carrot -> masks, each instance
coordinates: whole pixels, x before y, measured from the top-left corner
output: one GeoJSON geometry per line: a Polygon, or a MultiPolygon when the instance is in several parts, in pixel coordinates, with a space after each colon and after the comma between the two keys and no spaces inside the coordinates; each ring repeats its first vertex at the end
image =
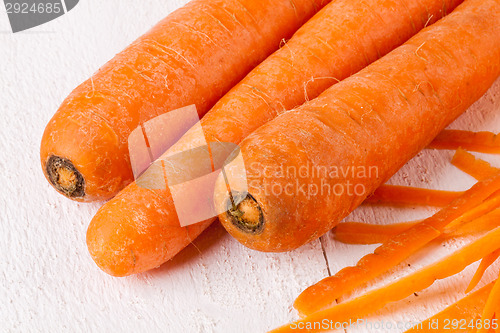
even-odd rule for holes
{"type": "MultiPolygon", "coordinates": [[[[406,231],[421,221],[410,221],[383,225],[377,225],[368,223],[356,222],[342,222],[333,229],[335,239],[346,244],[361,244],[365,245],[370,244],[384,243],[401,233],[406,231]]],[[[500,226],[500,209],[496,209],[491,212],[465,223],[452,227],[447,227],[443,229],[443,233],[440,238],[448,238],[465,236],[469,236],[475,234],[482,233],[500,226]]]]}
{"type": "Polygon", "coordinates": [[[333,229],[336,240],[348,244],[365,244],[363,245],[382,243],[386,242],[397,235],[406,231],[422,221],[409,221],[411,222],[406,222],[383,225],[378,225],[356,222],[344,222],[340,223],[333,229]]]}
{"type": "Polygon", "coordinates": [[[405,332],[406,333],[417,332],[448,333],[453,326],[450,325],[446,326],[447,322],[456,319],[460,326],[464,321],[466,324],[464,330],[460,329],[460,332],[476,332],[475,325],[469,325],[470,322],[476,323],[481,316],[481,312],[491,291],[494,284],[494,282],[489,284],[477,291],[469,295],[432,317],[415,326],[411,329],[405,332]]]}
{"type": "MultiPolygon", "coordinates": [[[[469,0],[449,15],[416,35],[403,45],[354,75],[328,89],[315,99],[265,124],[240,143],[241,153],[247,166],[246,175],[248,190],[232,189],[246,196],[237,207],[232,207],[224,182],[219,181],[216,190],[218,212],[228,211],[219,215],[219,219],[229,233],[244,245],[256,250],[277,252],[291,250],[320,237],[361,204],[363,200],[419,151],[427,146],[438,133],[464,111],[488,89],[500,73],[500,26],[496,23],[500,18],[500,2],[489,0],[469,0]]],[[[232,169],[227,177],[237,179],[245,177],[240,170],[232,169]]]]}
{"type": "Polygon", "coordinates": [[[302,314],[310,314],[328,306],[343,295],[388,271],[441,235],[444,228],[454,222],[466,223],[492,210],[492,203],[498,208],[500,195],[491,193],[500,187],[500,173],[495,177],[478,183],[465,192],[463,196],[453,201],[450,205],[428,218],[388,240],[372,253],[361,258],[355,266],[342,269],[335,275],[325,278],[314,285],[309,287],[298,296],[294,303],[294,307],[302,314]]]}
{"type": "MultiPolygon", "coordinates": [[[[314,313],[305,318],[272,331],[276,333],[302,331],[299,327],[308,323],[320,322],[326,320],[333,323],[355,321],[363,316],[383,308],[386,304],[401,300],[432,285],[437,280],[443,279],[461,272],[466,267],[499,248],[498,239],[500,236],[500,228],[497,228],[484,236],[456,251],[450,255],[436,262],[387,285],[373,290],[353,299],[314,313]]],[[[326,330],[323,328],[308,330],[309,332],[326,330]]]]}
{"type": "Polygon", "coordinates": [[[479,266],[468,287],[467,288],[466,293],[468,293],[474,289],[478,284],[481,280],[485,272],[500,256],[500,249],[489,254],[483,258],[479,266]]]}
{"type": "Polygon", "coordinates": [[[497,279],[493,287],[483,310],[481,318],[481,323],[482,323],[481,327],[478,327],[478,333],[487,332],[490,330],[492,321],[495,318],[500,318],[500,279],[497,279]]]}
{"type": "Polygon", "coordinates": [[[478,180],[485,179],[498,172],[500,169],[493,167],[487,162],[483,160],[477,158],[471,154],[464,150],[459,148],[454,155],[451,163],[455,166],[478,180]]]}
{"type": "Polygon", "coordinates": [[[172,13],[101,68],[96,74],[76,88],[65,100],[46,128],[41,143],[41,163],[47,179],[59,192],[74,200],[85,201],[108,199],[133,180],[133,175],[129,160],[127,141],[131,131],[154,117],[190,104],[195,104],[201,117],[231,88],[259,63],[278,48],[283,38],[288,38],[324,4],[326,0],[194,0],[172,13]]]}
{"type": "MultiPolygon", "coordinates": [[[[202,133],[190,129],[170,151],[181,152],[201,144],[200,138],[210,142],[229,142],[237,144],[255,129],[287,110],[303,103],[306,99],[315,97],[332,84],[347,77],[402,43],[423,27],[441,17],[456,6],[462,0],[421,0],[415,1],[403,0],[336,0],[328,5],[303,26],[282,48],[258,66],[218,102],[201,120],[202,133]]],[[[113,275],[127,275],[144,271],[157,266],[168,260],[185,246],[215,219],[210,219],[202,223],[185,228],[180,228],[173,202],[169,191],[144,189],[133,183],[102,208],[93,219],[87,233],[87,243],[92,257],[103,270],[113,275]]]]}
{"type": "Polygon", "coordinates": [[[384,184],[377,188],[372,195],[367,198],[364,203],[407,205],[420,205],[440,207],[446,206],[454,199],[463,194],[463,192],[449,191],[427,189],[407,186],[390,185],[384,184]]]}
{"type": "Polygon", "coordinates": [[[498,154],[500,153],[500,138],[494,133],[485,131],[479,132],[475,132],[460,130],[443,130],[431,143],[427,148],[440,149],[450,149],[454,150],[460,148],[470,151],[498,154]]]}

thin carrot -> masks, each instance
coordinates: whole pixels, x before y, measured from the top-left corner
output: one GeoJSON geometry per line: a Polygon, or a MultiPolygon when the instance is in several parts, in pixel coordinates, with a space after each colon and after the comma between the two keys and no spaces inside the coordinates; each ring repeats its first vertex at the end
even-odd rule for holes
{"type": "Polygon", "coordinates": [[[500,257],[500,249],[489,254],[483,258],[478,268],[469,285],[466,290],[466,293],[468,293],[474,289],[479,283],[484,275],[485,271],[500,257]]]}
{"type": "Polygon", "coordinates": [[[493,287],[494,282],[465,297],[456,303],[450,306],[441,312],[417,325],[404,333],[416,332],[441,333],[450,333],[451,324],[447,326],[448,321],[455,319],[459,320],[459,325],[463,322],[467,323],[464,330],[461,329],[460,332],[476,332],[475,325],[469,325],[470,322],[476,323],[477,319],[481,318],[481,313],[484,306],[493,287]]]}
{"type": "Polygon", "coordinates": [[[302,314],[308,315],[328,306],[343,295],[364,284],[368,281],[388,271],[441,235],[444,228],[456,221],[463,223],[470,221],[493,210],[492,203],[498,208],[500,198],[498,194],[491,196],[492,192],[500,188],[500,173],[497,176],[486,181],[479,182],[448,206],[420,223],[393,237],[379,247],[371,254],[365,256],[359,260],[356,266],[348,267],[341,270],[335,275],[325,278],[302,292],[294,302],[294,307],[302,314]]]}
{"type": "MultiPolygon", "coordinates": [[[[402,43],[426,25],[433,22],[455,7],[461,0],[337,0],[328,5],[310,20],[278,51],[258,66],[215,105],[201,120],[202,133],[190,130],[172,149],[178,152],[190,149],[198,143],[200,138],[206,138],[206,142],[231,142],[237,144],[249,134],[269,120],[319,94],[334,83],[347,77],[402,43]]],[[[134,182],[102,208],[93,219],[87,233],[87,243],[92,257],[101,268],[112,275],[126,275],[141,272],[157,266],[168,260],[185,246],[215,219],[185,228],[180,227],[170,193],[166,190],[150,190],[141,188],[134,182]]]]}
{"type": "MultiPolygon", "coordinates": [[[[335,239],[346,244],[376,244],[388,242],[391,238],[411,228],[421,221],[411,221],[381,225],[377,225],[368,223],[356,222],[342,222],[333,229],[335,239]]],[[[443,232],[440,238],[450,238],[455,237],[468,236],[488,231],[500,226],[500,209],[496,209],[491,212],[465,223],[451,227],[449,226],[443,229],[443,232]]]]}
{"type": "Polygon", "coordinates": [[[335,239],[346,244],[364,244],[362,245],[382,243],[389,241],[393,237],[413,227],[421,221],[411,221],[409,222],[396,223],[385,225],[379,225],[356,222],[343,222],[338,224],[333,230],[335,239]]]}
{"type": "Polygon", "coordinates": [[[377,188],[372,195],[367,198],[363,203],[387,204],[396,205],[423,205],[428,206],[443,207],[449,204],[453,200],[460,196],[464,192],[450,191],[436,190],[413,187],[408,186],[390,185],[384,184],[377,188]]]}
{"type": "MultiPolygon", "coordinates": [[[[300,326],[315,322],[320,322],[324,320],[335,323],[342,322],[354,321],[368,314],[383,308],[386,304],[404,299],[416,292],[420,291],[429,287],[437,280],[443,279],[461,272],[466,267],[499,248],[498,240],[500,236],[500,228],[497,228],[473,242],[456,251],[452,254],[436,262],[383,287],[375,289],[353,299],[314,313],[305,318],[272,331],[278,333],[301,331],[316,332],[327,330],[323,327],[311,330],[300,329],[300,326]]],[[[490,312],[486,313],[487,318],[491,318],[490,312]]],[[[495,293],[493,299],[497,300],[495,293]]]]}
{"type": "Polygon", "coordinates": [[[154,117],[190,104],[195,104],[200,116],[204,115],[221,97],[259,63],[278,48],[283,38],[288,38],[328,0],[194,0],[171,14],[107,63],[93,76],[75,89],[66,99],[46,127],[41,146],[41,161],[44,173],[51,184],[61,193],[74,200],[85,201],[108,199],[133,180],[133,174],[130,166],[127,140],[132,130],[154,117]]]}
{"type": "MultiPolygon", "coordinates": [[[[262,251],[275,252],[292,250],[323,235],[363,202],[365,198],[429,143],[440,131],[464,111],[488,89],[500,73],[500,26],[496,23],[500,18],[500,2],[471,0],[460,6],[452,13],[419,33],[403,45],[349,78],[329,88],[317,98],[271,121],[254,132],[239,145],[246,164],[250,166],[246,171],[248,194],[239,206],[233,208],[222,181],[217,186],[217,206],[220,212],[229,207],[228,213],[219,214],[219,219],[230,234],[247,247],[262,251]],[[238,207],[256,207],[248,211],[238,207]],[[306,168],[307,172],[292,172],[306,168]],[[476,89],[467,88],[472,84],[476,89]]],[[[230,178],[241,179],[241,170],[231,170],[230,178]]]]}
{"type": "Polygon", "coordinates": [[[481,318],[481,327],[478,328],[478,333],[488,332],[490,330],[492,321],[495,317],[498,318],[500,317],[500,279],[498,279],[493,287],[483,310],[481,318]],[[488,321],[489,323],[488,327],[487,325],[488,321]]]}
{"type": "Polygon", "coordinates": [[[459,148],[454,155],[451,163],[455,166],[478,180],[485,179],[498,172],[500,169],[493,167],[487,162],[476,157],[463,149],[459,148]]]}
{"type": "Polygon", "coordinates": [[[427,148],[440,149],[451,149],[453,150],[461,148],[470,151],[498,154],[500,153],[500,138],[498,135],[491,132],[484,131],[480,132],[476,132],[460,130],[443,130],[431,143],[427,148]]]}

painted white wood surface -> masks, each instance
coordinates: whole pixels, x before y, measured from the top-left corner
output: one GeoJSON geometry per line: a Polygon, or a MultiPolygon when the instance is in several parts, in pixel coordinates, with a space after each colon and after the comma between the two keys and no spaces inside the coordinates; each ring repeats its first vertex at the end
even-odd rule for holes
{"type": "MultiPolygon", "coordinates": [[[[281,254],[265,254],[246,249],[227,235],[218,224],[214,225],[176,258],[154,271],[126,278],[113,278],[101,272],[92,261],[85,246],[85,234],[88,223],[100,204],[78,204],[64,198],[55,192],[44,179],[39,163],[39,144],[45,125],[66,95],[100,66],[158,21],[188,0],[103,1],[81,0],[77,7],[67,14],[47,24],[23,33],[11,34],[4,9],[0,9],[0,114],[4,124],[0,131],[0,249],[3,259],[0,272],[0,331],[15,332],[250,332],[262,332],[298,317],[290,305],[300,291],[329,274],[319,240],[293,252],[281,254]]],[[[472,180],[449,166],[450,152],[424,152],[401,171],[394,179],[394,183],[426,186],[436,188],[462,189],[472,185],[472,180]]],[[[457,298],[455,281],[446,281],[441,285],[448,289],[434,288],[415,299],[407,300],[392,306],[379,317],[394,320],[420,320],[439,310],[457,298]]],[[[455,125],[460,128],[500,130],[500,85],[498,81],[489,94],[455,125]]],[[[330,233],[323,238],[332,272],[354,262],[373,247],[346,246],[334,242],[330,233]]],[[[431,213],[427,211],[361,208],[353,214],[352,219],[378,222],[404,220],[431,213]]],[[[499,165],[490,155],[489,160],[499,165]]]]}

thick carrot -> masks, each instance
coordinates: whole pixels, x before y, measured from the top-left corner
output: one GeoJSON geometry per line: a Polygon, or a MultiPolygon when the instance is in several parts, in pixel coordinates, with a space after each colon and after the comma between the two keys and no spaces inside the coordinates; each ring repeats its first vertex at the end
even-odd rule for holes
{"type": "Polygon", "coordinates": [[[256,130],[240,144],[241,152],[247,166],[246,174],[233,168],[228,178],[247,180],[249,191],[233,188],[247,196],[234,208],[221,178],[216,190],[218,211],[228,211],[218,216],[228,232],[245,246],[262,251],[289,251],[318,238],[332,228],[419,151],[427,146],[437,134],[464,111],[488,89],[500,73],[500,25],[496,24],[500,19],[500,2],[471,0],[460,6],[452,13],[419,33],[403,45],[349,78],[329,88],[317,98],[273,120],[256,130]]]}
{"type": "Polygon", "coordinates": [[[493,167],[487,162],[483,160],[476,158],[475,156],[464,150],[459,148],[454,155],[451,163],[455,166],[478,180],[485,179],[498,172],[500,169],[493,167]]]}
{"type": "MultiPolygon", "coordinates": [[[[282,48],[258,66],[215,105],[201,121],[203,132],[189,131],[170,151],[181,152],[200,144],[200,138],[210,142],[231,142],[237,144],[252,131],[284,111],[294,107],[315,96],[332,84],[357,71],[403,42],[427,24],[441,17],[456,6],[462,0],[336,0],[328,5],[303,26],[282,48]]],[[[100,210],[92,221],[87,234],[87,243],[92,257],[101,268],[112,275],[126,275],[141,272],[159,265],[168,260],[185,246],[215,219],[185,228],[180,227],[170,193],[166,190],[150,190],[138,187],[134,182],[100,210]]]]}
{"type": "Polygon", "coordinates": [[[500,249],[489,254],[482,259],[480,264],[469,285],[466,290],[466,293],[469,293],[471,291],[478,285],[487,269],[500,257],[500,249]]]}
{"type": "Polygon", "coordinates": [[[498,208],[500,195],[489,196],[500,187],[500,173],[497,176],[486,181],[480,182],[464,193],[462,197],[455,200],[447,207],[407,230],[391,238],[372,253],[361,258],[355,266],[344,268],[335,275],[325,278],[302,292],[294,302],[294,307],[302,314],[310,314],[328,306],[343,295],[388,271],[441,235],[444,228],[454,222],[466,223],[494,209],[490,207],[493,203],[498,208]],[[490,199],[483,202],[486,198],[490,199]]]}
{"type": "Polygon", "coordinates": [[[479,132],[475,132],[460,130],[443,130],[431,143],[427,148],[440,149],[450,149],[454,150],[460,148],[470,151],[498,154],[500,153],[500,137],[496,134],[487,131],[479,132]]]}
{"type": "Polygon", "coordinates": [[[386,304],[404,299],[416,292],[420,291],[429,287],[437,280],[443,279],[461,272],[466,267],[499,248],[498,240],[500,236],[500,228],[497,228],[475,241],[467,245],[448,256],[436,262],[387,285],[373,290],[353,299],[314,313],[305,318],[272,331],[276,333],[303,331],[315,332],[324,330],[326,329],[302,330],[299,327],[309,322],[320,322],[325,319],[332,323],[355,321],[363,316],[383,308],[386,304]],[[295,331],[294,327],[298,327],[295,331]]]}
{"type": "Polygon", "coordinates": [[[463,194],[463,192],[449,191],[427,189],[407,186],[390,185],[384,184],[377,188],[372,195],[367,198],[363,203],[387,204],[396,205],[423,205],[428,206],[443,207],[449,204],[453,200],[463,194]]]}
{"type": "MultiPolygon", "coordinates": [[[[500,316],[500,279],[497,279],[486,302],[485,306],[482,313],[481,319],[482,327],[479,328],[477,332],[479,333],[488,332],[492,326],[491,324],[493,319],[496,318],[498,319],[500,316]],[[489,322],[489,325],[485,325],[485,324],[489,322]]],[[[498,327],[494,331],[498,331],[498,327]]]]}
{"type": "Polygon", "coordinates": [[[288,38],[328,0],[194,0],[172,13],[101,68],[96,74],[79,86],[68,96],[47,126],[41,143],[41,162],[46,177],[57,190],[68,197],[80,201],[90,201],[110,198],[134,179],[130,165],[127,142],[130,132],[151,118],[190,104],[195,104],[201,117],[231,88],[259,63],[278,48],[283,38],[288,38]]]}
{"type": "Polygon", "coordinates": [[[460,332],[476,332],[476,325],[468,325],[471,321],[475,323],[481,316],[482,311],[494,284],[494,282],[465,297],[456,303],[450,306],[441,312],[417,325],[405,333],[417,332],[440,333],[449,333],[451,327],[452,329],[451,321],[456,319],[460,326],[464,321],[466,324],[464,330],[460,329],[460,332]],[[449,325],[446,324],[450,321],[449,325]]]}

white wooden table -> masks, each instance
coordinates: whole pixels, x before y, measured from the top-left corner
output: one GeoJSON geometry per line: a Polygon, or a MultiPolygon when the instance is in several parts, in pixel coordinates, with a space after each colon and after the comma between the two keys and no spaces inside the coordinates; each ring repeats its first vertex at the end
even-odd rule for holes
{"type": "MultiPolygon", "coordinates": [[[[0,277],[0,331],[25,332],[225,332],[263,332],[298,317],[290,305],[301,290],[347,265],[354,264],[361,255],[373,250],[374,246],[348,246],[336,243],[331,234],[290,253],[266,254],[248,250],[228,236],[219,224],[215,224],[190,246],[170,262],[151,272],[125,278],[113,278],[100,271],[89,257],[85,242],[87,225],[100,204],[77,204],[57,194],[44,179],[39,162],[39,144],[45,125],[66,95],[100,66],[167,14],[187,1],[183,0],[108,1],[82,0],[75,9],[54,21],[23,33],[12,34],[2,5],[0,11],[0,113],[3,125],[0,131],[0,251],[2,258],[0,277]]],[[[440,310],[460,297],[475,266],[462,274],[460,279],[447,279],[414,297],[389,306],[370,321],[417,322],[440,310]]],[[[455,190],[465,189],[473,184],[472,178],[454,169],[449,163],[452,152],[423,151],[392,179],[391,183],[455,190]]],[[[454,124],[454,128],[500,131],[500,80],[487,95],[454,124]]],[[[429,215],[433,210],[360,207],[349,219],[384,223],[407,220],[429,215]]],[[[412,260],[412,269],[433,260],[457,244],[452,244],[430,254],[412,260]]],[[[478,154],[495,164],[500,165],[497,157],[478,154]]],[[[348,329],[348,331],[386,332],[387,330],[348,329]]],[[[485,282],[493,280],[494,270],[489,270],[485,282]]],[[[408,270],[404,269],[384,280],[393,279],[408,270]]]]}

